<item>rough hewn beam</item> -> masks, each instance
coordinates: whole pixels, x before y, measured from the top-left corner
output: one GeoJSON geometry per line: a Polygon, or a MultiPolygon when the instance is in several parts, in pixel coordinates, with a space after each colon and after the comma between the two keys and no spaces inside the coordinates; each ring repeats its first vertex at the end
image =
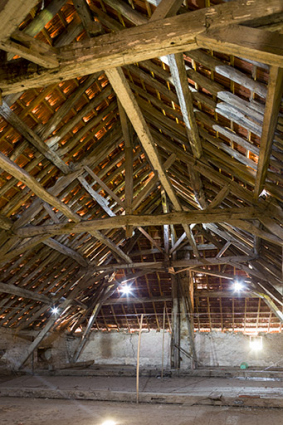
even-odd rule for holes
{"type": "Polygon", "coordinates": [[[20,31],[15,31],[13,34],[13,40],[0,41],[0,48],[5,51],[13,55],[18,55],[23,58],[46,68],[54,68],[59,66],[56,49],[27,35],[20,31]]]}
{"type": "Polygon", "coordinates": [[[266,64],[283,67],[283,35],[276,33],[259,29],[234,25],[223,28],[213,30],[209,29],[204,33],[196,37],[196,40],[198,47],[222,52],[231,55],[233,55],[249,59],[266,64]]]}
{"type": "Polygon", "coordinates": [[[48,297],[42,294],[38,294],[32,291],[16,286],[11,284],[7,284],[0,282],[0,292],[3,293],[7,293],[12,295],[16,295],[18,297],[22,297],[31,300],[42,302],[47,304],[51,304],[52,300],[48,297]]]}
{"type": "Polygon", "coordinates": [[[80,218],[70,210],[70,208],[60,201],[54,196],[47,192],[40,183],[37,182],[37,180],[7,157],[0,152],[0,166],[8,173],[20,181],[24,183],[40,198],[56,208],[69,218],[73,220],[79,222],[80,218]]]}
{"type": "Polygon", "coordinates": [[[189,212],[183,212],[183,211],[159,215],[122,215],[114,217],[94,220],[88,220],[75,224],[71,223],[65,224],[57,224],[38,226],[29,226],[18,229],[15,233],[21,237],[28,237],[43,234],[60,234],[77,233],[114,228],[119,228],[128,225],[132,225],[136,227],[141,226],[149,226],[177,224],[187,223],[187,225],[192,224],[222,222],[232,223],[236,220],[251,219],[255,219],[265,214],[254,208],[243,208],[214,209],[209,212],[205,210],[189,212]]]}
{"type": "Polygon", "coordinates": [[[0,86],[4,95],[25,90],[32,87],[41,87],[53,83],[100,71],[164,55],[196,49],[195,37],[204,32],[207,27],[211,29],[224,27],[233,23],[240,23],[261,17],[283,12],[282,0],[238,0],[208,8],[202,9],[162,20],[157,20],[141,26],[127,29],[118,33],[104,35],[59,49],[60,66],[52,70],[39,69],[34,72],[23,72],[18,76],[18,68],[12,66],[2,70],[0,86]]]}
{"type": "Polygon", "coordinates": [[[0,20],[1,24],[0,33],[0,40],[4,40],[8,38],[12,33],[21,23],[30,11],[38,2],[38,0],[5,0],[1,2],[0,9],[0,20]]]}

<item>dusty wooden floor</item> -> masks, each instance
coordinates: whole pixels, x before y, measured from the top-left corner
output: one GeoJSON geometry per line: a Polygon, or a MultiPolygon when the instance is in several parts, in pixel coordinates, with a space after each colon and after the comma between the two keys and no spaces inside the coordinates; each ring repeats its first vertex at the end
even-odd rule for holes
{"type": "Polygon", "coordinates": [[[283,423],[283,409],[263,409],[220,407],[173,405],[157,405],[99,402],[85,401],[45,400],[35,399],[2,398],[0,401],[0,421],[1,425],[66,425],[74,424],[83,425],[102,425],[106,421],[112,419],[116,425],[150,425],[157,423],[168,425],[263,425],[278,425],[283,423]]]}

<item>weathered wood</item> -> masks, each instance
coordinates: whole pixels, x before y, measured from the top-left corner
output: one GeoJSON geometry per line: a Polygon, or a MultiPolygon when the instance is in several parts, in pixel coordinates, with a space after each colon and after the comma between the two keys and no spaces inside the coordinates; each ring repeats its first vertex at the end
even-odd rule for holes
{"type": "Polygon", "coordinates": [[[106,34],[96,38],[76,43],[70,46],[59,49],[59,54],[61,58],[61,65],[53,70],[41,70],[34,73],[27,72],[15,79],[17,72],[14,67],[10,66],[5,75],[3,70],[0,86],[4,95],[25,90],[32,87],[39,87],[50,84],[63,79],[69,79],[103,70],[168,54],[180,52],[196,48],[195,37],[203,32],[209,20],[210,29],[225,27],[233,23],[241,23],[250,19],[282,12],[283,8],[281,0],[271,0],[267,3],[263,0],[252,1],[248,0],[241,0],[230,3],[221,4],[212,8],[204,9],[164,19],[161,24],[159,20],[134,28],[129,28],[117,34],[106,34]]]}
{"type": "Polygon", "coordinates": [[[278,118],[283,92],[283,68],[271,67],[270,70],[268,86],[268,94],[266,102],[260,145],[260,150],[257,171],[254,193],[255,200],[257,199],[263,189],[269,164],[270,155],[278,118]]]}
{"type": "Polygon", "coordinates": [[[193,100],[191,92],[188,85],[188,79],[186,73],[185,65],[183,57],[183,54],[179,53],[177,54],[168,56],[169,63],[172,76],[173,80],[176,90],[184,121],[186,126],[189,142],[191,146],[193,153],[195,157],[200,158],[202,154],[201,140],[200,140],[197,126],[194,114],[193,105],[193,100]]]}
{"type": "Polygon", "coordinates": [[[0,18],[1,25],[0,36],[0,40],[4,40],[8,38],[12,33],[22,22],[26,16],[30,11],[38,2],[38,0],[21,0],[16,2],[13,0],[7,0],[1,3],[0,18]]]}
{"type": "Polygon", "coordinates": [[[141,226],[148,226],[172,224],[183,224],[181,223],[191,224],[221,222],[233,223],[236,220],[246,220],[259,218],[265,215],[263,212],[255,208],[244,208],[239,208],[218,209],[207,211],[207,210],[186,212],[182,211],[167,214],[157,215],[130,215],[124,216],[122,215],[114,217],[102,219],[84,221],[79,223],[56,224],[39,226],[29,226],[17,229],[14,233],[21,237],[28,237],[43,234],[58,234],[79,233],[87,231],[99,230],[122,227],[126,225],[141,226]]]}
{"type": "Polygon", "coordinates": [[[214,209],[212,208],[217,208],[228,195],[230,191],[230,186],[228,185],[226,186],[224,186],[216,196],[209,204],[207,208],[209,210],[214,209]]]}
{"type": "Polygon", "coordinates": [[[87,32],[90,36],[93,36],[100,33],[102,29],[102,28],[99,22],[94,21],[91,15],[90,10],[85,0],[73,0],[73,3],[79,15],[83,25],[87,32]]]}
{"type": "Polygon", "coordinates": [[[197,297],[201,298],[201,297],[205,298],[209,297],[210,298],[240,298],[238,299],[245,298],[258,298],[259,296],[255,294],[251,289],[251,291],[243,290],[237,292],[232,289],[230,290],[215,291],[213,290],[196,290],[195,293],[195,297],[197,297]]]}
{"type": "Polygon", "coordinates": [[[56,208],[64,214],[69,218],[77,222],[80,220],[78,216],[71,211],[70,208],[60,201],[54,196],[49,193],[39,184],[35,178],[30,175],[23,169],[17,165],[4,155],[0,152],[0,166],[7,172],[20,181],[24,182],[37,196],[56,208]]]}
{"type": "Polygon", "coordinates": [[[115,200],[120,206],[124,207],[124,203],[103,181],[99,178],[97,174],[95,174],[87,165],[83,167],[92,177],[99,185],[103,190],[109,194],[111,198],[115,200]]]}
{"type": "Polygon", "coordinates": [[[161,0],[163,1],[159,1],[159,3],[157,7],[153,13],[150,20],[153,21],[160,20],[158,19],[163,19],[164,17],[168,17],[175,16],[179,10],[182,5],[183,1],[184,0],[161,0]]]}
{"type": "Polygon", "coordinates": [[[47,304],[51,304],[52,302],[51,298],[50,298],[45,295],[36,293],[36,292],[25,289],[18,286],[13,285],[0,282],[0,291],[1,293],[5,293],[13,295],[17,295],[15,296],[20,297],[26,298],[30,300],[38,301],[47,304]]]}
{"type": "Polygon", "coordinates": [[[143,297],[139,298],[127,297],[122,297],[118,298],[110,299],[104,303],[103,304],[104,306],[120,304],[139,304],[157,302],[165,302],[172,301],[172,297],[169,297],[161,296],[159,297],[153,297],[147,298],[143,297]]]}
{"type": "Polygon", "coordinates": [[[209,29],[204,33],[196,37],[196,41],[199,48],[204,48],[222,52],[224,53],[262,62],[269,65],[283,67],[283,35],[262,30],[261,29],[232,25],[225,28],[217,29],[215,30],[209,29]]]}
{"type": "MultiPolygon", "coordinates": [[[[170,266],[176,268],[193,268],[199,266],[225,264],[236,264],[247,263],[255,258],[252,256],[229,256],[225,257],[222,257],[218,259],[214,258],[199,259],[177,260],[171,261],[170,266]]],[[[168,267],[168,263],[166,262],[155,261],[157,262],[133,262],[130,264],[109,264],[95,267],[95,271],[100,271],[125,269],[125,270],[134,268],[135,269],[154,269],[157,271],[161,269],[165,269],[168,267]]],[[[178,272],[184,271],[183,269],[178,272]]]]}
{"type": "Polygon", "coordinates": [[[27,351],[23,356],[20,363],[19,368],[20,369],[25,363],[47,334],[53,326],[55,322],[56,322],[67,307],[71,304],[72,300],[71,297],[70,299],[66,299],[58,308],[58,313],[51,316],[47,322],[44,327],[38,334],[32,343],[29,347],[27,351]]]}
{"type": "Polygon", "coordinates": [[[52,238],[50,238],[44,242],[44,244],[57,251],[67,256],[72,258],[79,264],[84,267],[88,267],[88,261],[79,254],[79,253],[65,245],[52,238]]]}
{"type": "Polygon", "coordinates": [[[9,123],[44,156],[48,159],[65,174],[69,173],[70,171],[69,167],[60,159],[56,153],[52,151],[52,149],[48,147],[48,145],[44,143],[30,127],[26,124],[11,110],[4,101],[1,107],[0,105],[0,115],[9,123]]]}
{"type": "Polygon", "coordinates": [[[12,36],[12,39],[4,41],[0,41],[0,48],[5,51],[14,55],[18,55],[23,58],[46,68],[54,68],[59,66],[59,62],[57,56],[57,50],[45,43],[39,41],[27,35],[20,31],[15,31],[12,36]]]}

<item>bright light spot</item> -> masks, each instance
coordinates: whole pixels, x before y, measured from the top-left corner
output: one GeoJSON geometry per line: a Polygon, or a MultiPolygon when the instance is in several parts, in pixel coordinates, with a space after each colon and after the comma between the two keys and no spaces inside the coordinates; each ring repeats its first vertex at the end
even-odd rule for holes
{"type": "Polygon", "coordinates": [[[240,292],[239,291],[243,290],[243,288],[244,288],[242,283],[238,281],[235,281],[234,284],[234,291],[240,292]]]}
{"type": "Polygon", "coordinates": [[[258,351],[262,349],[263,347],[262,341],[262,337],[251,337],[250,342],[250,348],[255,351],[258,351]]]}
{"type": "Polygon", "coordinates": [[[115,424],[117,423],[112,420],[106,420],[105,423],[104,421],[102,425],[117,425],[115,424]]]}
{"type": "Polygon", "coordinates": [[[59,310],[57,307],[53,307],[51,310],[52,314],[58,314],[59,310]]]}
{"type": "Polygon", "coordinates": [[[121,291],[123,295],[127,295],[131,294],[131,286],[125,285],[124,285],[120,288],[120,292],[121,291]]]}

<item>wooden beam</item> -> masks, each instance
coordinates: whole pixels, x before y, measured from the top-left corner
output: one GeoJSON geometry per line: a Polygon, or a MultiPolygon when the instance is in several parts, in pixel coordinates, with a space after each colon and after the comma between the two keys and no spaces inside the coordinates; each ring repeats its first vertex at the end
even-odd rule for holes
{"type": "Polygon", "coordinates": [[[51,46],[45,43],[39,41],[29,36],[23,32],[19,31],[15,31],[13,34],[13,39],[8,40],[4,41],[0,41],[0,48],[5,51],[21,57],[45,68],[55,68],[59,66],[59,62],[57,56],[57,51],[51,46]]]}
{"type": "Polygon", "coordinates": [[[254,256],[229,256],[225,257],[221,257],[220,259],[213,258],[199,259],[193,259],[175,260],[170,263],[157,261],[158,262],[133,262],[130,264],[110,264],[98,266],[94,268],[96,272],[100,271],[126,269],[152,269],[156,271],[170,267],[179,268],[193,268],[199,266],[224,264],[245,263],[254,260],[254,256]]]}
{"type": "Polygon", "coordinates": [[[239,292],[236,292],[232,290],[226,290],[228,291],[220,290],[219,291],[213,290],[196,290],[195,293],[195,297],[202,298],[200,297],[208,298],[206,297],[213,298],[235,298],[239,299],[244,298],[259,298],[259,295],[254,294],[252,291],[249,291],[243,290],[239,292]]]}
{"type": "Polygon", "coordinates": [[[0,11],[0,20],[1,24],[0,35],[0,40],[6,40],[18,26],[22,23],[24,19],[30,11],[38,2],[38,0],[20,0],[16,2],[13,0],[5,0],[1,2],[0,11]]]}
{"type": "Polygon", "coordinates": [[[188,78],[186,74],[186,70],[182,52],[177,54],[168,56],[169,64],[171,73],[176,90],[179,102],[183,117],[186,127],[189,142],[191,146],[193,154],[196,158],[200,158],[202,154],[202,150],[201,141],[199,136],[198,127],[196,123],[194,112],[193,100],[191,91],[188,84],[188,78]]]}
{"type": "Polygon", "coordinates": [[[66,309],[71,304],[72,300],[73,299],[69,298],[64,301],[58,308],[58,313],[56,314],[51,315],[51,316],[47,322],[44,327],[38,334],[32,343],[29,347],[27,351],[22,358],[20,363],[19,368],[20,369],[38,346],[52,327],[66,309]]]}
{"type": "Polygon", "coordinates": [[[90,10],[86,1],[84,0],[73,0],[73,3],[78,13],[83,25],[89,36],[93,36],[98,34],[101,32],[102,28],[100,23],[96,21],[92,18],[90,10]]]}
{"type": "Polygon", "coordinates": [[[155,21],[160,19],[164,19],[164,17],[171,17],[176,15],[182,5],[183,1],[184,0],[159,0],[159,3],[157,7],[154,11],[151,17],[150,21],[155,21]]]}
{"type": "Polygon", "coordinates": [[[44,244],[57,251],[69,257],[74,259],[75,261],[83,267],[88,267],[88,261],[77,252],[74,250],[63,244],[52,238],[47,239],[49,240],[44,241],[44,244]]]}
{"type": "Polygon", "coordinates": [[[65,174],[69,174],[70,170],[67,164],[54,152],[49,148],[47,144],[42,141],[38,135],[13,112],[4,101],[1,107],[0,105],[0,115],[12,126],[45,157],[61,170],[65,174]]]}
{"type": "MultiPolygon", "coordinates": [[[[268,86],[268,93],[266,101],[262,132],[260,146],[259,161],[258,159],[257,174],[255,183],[254,196],[256,200],[262,191],[265,181],[270,159],[270,155],[278,118],[283,92],[283,69],[272,66],[270,70],[268,86]]],[[[283,37],[282,42],[283,44],[283,37]]]]}
{"type": "Polygon", "coordinates": [[[233,25],[213,30],[209,29],[204,33],[197,36],[196,41],[199,48],[203,48],[211,50],[220,51],[229,55],[233,55],[275,66],[283,67],[283,35],[276,32],[272,32],[260,29],[234,25],[233,25]]]}
{"type": "Polygon", "coordinates": [[[8,173],[20,181],[24,183],[32,190],[34,194],[60,211],[67,217],[76,222],[80,222],[80,217],[73,213],[69,207],[52,195],[46,191],[40,183],[33,177],[22,168],[17,165],[7,157],[0,152],[0,166],[8,173]]]}
{"type": "Polygon", "coordinates": [[[103,303],[103,306],[113,305],[128,304],[139,304],[157,302],[165,302],[172,301],[172,297],[161,296],[159,297],[153,297],[149,298],[143,297],[139,298],[131,297],[123,297],[110,299],[107,301],[103,303]]]}
{"type": "MultiPolygon", "coordinates": [[[[118,228],[128,225],[137,227],[142,226],[147,226],[181,224],[185,223],[188,224],[214,223],[223,222],[232,223],[236,220],[249,220],[259,218],[265,215],[263,212],[255,208],[234,208],[194,211],[187,212],[181,211],[167,214],[157,215],[123,215],[101,219],[83,221],[75,224],[71,223],[66,223],[37,226],[27,226],[16,230],[15,234],[21,237],[28,237],[37,235],[48,234],[52,235],[57,234],[63,234],[87,232],[98,230],[118,228]]],[[[0,167],[1,165],[1,155],[0,157],[0,167]]]]}
{"type": "MultiPolygon", "coordinates": [[[[121,68],[118,68],[105,71],[107,76],[122,105],[126,112],[140,140],[154,171],[157,170],[161,184],[167,193],[176,211],[181,211],[182,207],[177,197],[163,166],[157,152],[154,141],[138,104],[134,96],[121,68]]],[[[188,239],[194,250],[194,254],[198,257],[199,255],[191,229],[185,224],[183,226],[188,239]]]]}
{"type": "Polygon", "coordinates": [[[64,80],[70,79],[100,71],[168,54],[196,49],[195,37],[205,31],[209,23],[210,29],[225,27],[230,24],[243,22],[260,17],[283,12],[282,0],[270,0],[267,4],[266,0],[238,0],[230,2],[168,18],[151,22],[141,26],[127,29],[115,34],[107,34],[67,46],[59,49],[60,67],[51,70],[39,69],[35,72],[26,70],[19,77],[17,67],[12,65],[2,71],[0,86],[4,95],[15,93],[34,87],[40,87],[64,80]]]}
{"type": "Polygon", "coordinates": [[[18,297],[25,298],[31,300],[38,301],[47,304],[51,304],[52,302],[51,298],[50,298],[45,295],[36,293],[36,292],[22,288],[18,286],[13,285],[0,282],[0,292],[3,293],[7,293],[12,295],[16,295],[18,297]]]}

